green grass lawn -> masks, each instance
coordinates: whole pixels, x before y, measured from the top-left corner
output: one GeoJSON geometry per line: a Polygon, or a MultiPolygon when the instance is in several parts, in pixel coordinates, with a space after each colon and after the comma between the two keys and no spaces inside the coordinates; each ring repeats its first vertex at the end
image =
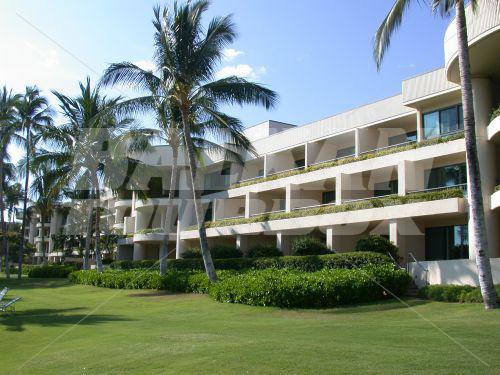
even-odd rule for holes
{"type": "Polygon", "coordinates": [[[321,310],[287,310],[218,303],[203,295],[176,295],[147,291],[113,290],[69,284],[66,280],[0,280],[0,287],[7,286],[11,288],[10,296],[23,296],[16,313],[0,317],[0,373],[80,374],[107,373],[299,373],[369,373],[373,374],[402,373],[500,373],[500,311],[485,312],[481,304],[452,304],[410,300],[413,308],[490,365],[484,365],[439,331],[400,303],[393,301],[356,307],[321,310]]]}

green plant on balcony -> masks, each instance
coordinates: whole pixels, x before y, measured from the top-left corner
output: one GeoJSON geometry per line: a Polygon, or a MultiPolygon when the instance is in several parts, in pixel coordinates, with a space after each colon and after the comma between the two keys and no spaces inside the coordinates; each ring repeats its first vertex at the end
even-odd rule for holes
{"type": "Polygon", "coordinates": [[[495,187],[495,192],[498,191],[500,191],[500,184],[495,187]]]}
{"type": "Polygon", "coordinates": [[[495,109],[493,110],[490,118],[490,122],[494,120],[496,117],[500,116],[500,105],[495,109]]]}
{"type": "Polygon", "coordinates": [[[164,233],[164,229],[162,228],[145,228],[147,229],[142,229],[137,231],[135,234],[151,234],[160,233],[164,233]]]}
{"type": "Polygon", "coordinates": [[[455,134],[443,137],[439,137],[422,141],[417,143],[405,144],[406,145],[396,146],[382,150],[365,153],[357,157],[353,156],[317,164],[298,170],[292,170],[274,174],[270,176],[257,178],[252,180],[236,183],[230,186],[231,189],[247,186],[263,182],[271,181],[300,174],[312,172],[318,170],[324,169],[366,160],[374,158],[424,147],[450,142],[459,139],[464,138],[464,133],[460,132],[455,134]]]}
{"type": "MultiPolygon", "coordinates": [[[[299,209],[289,212],[268,213],[245,218],[224,219],[205,223],[207,228],[221,227],[270,221],[327,214],[383,207],[438,200],[453,198],[464,198],[463,190],[459,188],[445,188],[438,190],[411,193],[405,196],[391,195],[365,200],[348,202],[338,205],[331,205],[321,206],[299,209]]],[[[189,230],[197,229],[195,225],[187,228],[189,230]]]]}

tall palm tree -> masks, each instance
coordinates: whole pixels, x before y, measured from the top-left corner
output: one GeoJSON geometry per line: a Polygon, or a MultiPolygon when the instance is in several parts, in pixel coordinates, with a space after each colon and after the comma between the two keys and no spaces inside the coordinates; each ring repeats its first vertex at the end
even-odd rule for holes
{"type": "MultiPolygon", "coordinates": [[[[8,268],[9,261],[8,242],[6,235],[7,230],[4,215],[5,208],[4,193],[4,189],[6,185],[6,176],[5,165],[10,162],[10,158],[7,152],[8,146],[14,142],[18,143],[21,139],[16,132],[17,130],[16,118],[17,112],[17,106],[20,99],[20,95],[14,94],[4,86],[3,87],[0,92],[0,223],[2,234],[2,245],[6,266],[6,275],[8,279],[11,276],[8,268]]],[[[2,269],[1,262],[1,255],[0,258],[0,269],[2,269]]]]}
{"type": "Polygon", "coordinates": [[[45,136],[48,147],[40,151],[36,156],[36,165],[46,165],[51,169],[59,168],[65,176],[64,183],[80,191],[88,191],[91,204],[88,207],[86,244],[84,259],[84,269],[89,269],[89,258],[92,235],[92,225],[94,225],[96,267],[99,272],[103,271],[102,259],[100,249],[100,221],[101,211],[99,207],[100,194],[103,186],[109,177],[120,172],[109,166],[112,161],[112,149],[118,148],[127,137],[132,138],[127,132],[133,124],[133,120],[129,118],[118,119],[112,112],[111,108],[118,104],[121,98],[108,98],[100,93],[99,88],[92,88],[89,77],[85,83],[79,83],[80,93],[76,98],[71,98],[55,91],[52,93],[58,98],[62,114],[67,121],[58,127],[51,127],[45,136]]]}
{"type": "MultiPolygon", "coordinates": [[[[176,1],[171,12],[168,8],[154,7],[155,47],[155,63],[160,68],[162,89],[179,110],[183,136],[183,142],[189,163],[191,185],[200,240],[200,245],[207,275],[212,282],[218,281],[208,245],[201,196],[198,186],[197,146],[202,146],[207,150],[221,152],[220,145],[208,140],[211,136],[221,143],[225,143],[224,148],[235,158],[245,150],[253,150],[250,142],[243,134],[243,128],[240,121],[223,113],[219,109],[222,104],[251,104],[262,105],[267,108],[273,107],[277,99],[276,93],[259,85],[234,76],[217,80],[214,79],[216,69],[223,57],[223,49],[233,41],[236,36],[235,26],[230,16],[213,18],[205,30],[202,24],[202,17],[209,7],[209,0],[197,0],[180,6],[176,1]]],[[[134,82],[137,87],[147,88],[152,81],[137,71],[136,67],[128,63],[119,63],[109,67],[103,80],[104,85],[125,81],[134,82]]]]}
{"type": "Polygon", "coordinates": [[[51,216],[55,206],[61,197],[61,184],[60,182],[63,177],[58,170],[49,170],[44,166],[33,171],[33,181],[31,182],[29,194],[33,203],[32,207],[37,211],[40,217],[41,229],[41,246],[43,265],[47,265],[47,255],[45,247],[45,222],[51,216]]]}
{"type": "MultiPolygon", "coordinates": [[[[491,309],[497,307],[497,297],[493,282],[489,257],[486,228],[477,149],[471,74],[469,60],[469,53],[464,0],[432,0],[432,8],[434,12],[439,10],[442,15],[446,15],[455,8],[456,18],[456,29],[458,45],[458,58],[459,62],[465,138],[470,198],[470,213],[472,217],[475,242],[475,253],[481,291],[486,309],[491,309]]],[[[404,15],[414,1],[410,0],[396,0],[391,9],[377,30],[374,41],[374,58],[379,69],[384,55],[390,44],[391,37],[400,25],[404,15]]],[[[470,0],[474,11],[480,2],[479,0],[470,0]]],[[[498,0],[490,0],[494,3],[498,0]]]]}
{"type": "Polygon", "coordinates": [[[17,106],[18,114],[17,112],[19,130],[24,133],[25,141],[25,159],[23,208],[23,212],[21,238],[18,259],[18,278],[20,279],[22,275],[22,262],[24,253],[25,241],[24,231],[25,232],[27,216],[28,188],[31,157],[37,144],[41,139],[40,135],[44,132],[44,127],[49,126],[53,123],[52,116],[52,111],[46,98],[42,96],[38,88],[34,86],[32,87],[27,87],[17,106]]]}

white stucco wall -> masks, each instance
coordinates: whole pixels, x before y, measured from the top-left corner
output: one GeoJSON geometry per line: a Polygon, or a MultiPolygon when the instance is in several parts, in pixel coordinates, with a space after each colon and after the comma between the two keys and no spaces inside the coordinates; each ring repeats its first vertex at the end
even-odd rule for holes
{"type": "MultiPolygon", "coordinates": [[[[409,272],[419,287],[425,286],[425,272],[419,265],[428,270],[427,279],[430,285],[439,284],[445,284],[468,285],[478,286],[479,285],[475,260],[471,259],[463,259],[459,260],[427,261],[418,262],[420,263],[409,263],[409,272]]],[[[491,265],[493,276],[494,284],[500,284],[500,258],[491,258],[491,265]]]]}

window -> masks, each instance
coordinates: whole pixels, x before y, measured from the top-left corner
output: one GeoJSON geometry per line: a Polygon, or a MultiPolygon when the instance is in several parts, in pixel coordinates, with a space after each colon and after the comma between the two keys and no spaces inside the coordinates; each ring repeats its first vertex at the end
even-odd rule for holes
{"type": "Polygon", "coordinates": [[[466,259],[469,257],[468,252],[468,229],[467,225],[452,225],[454,226],[449,226],[426,228],[425,234],[426,252],[426,260],[439,260],[462,259],[466,259]]]}
{"type": "Polygon", "coordinates": [[[334,203],[336,200],[336,192],[335,190],[333,191],[322,192],[322,204],[327,204],[334,203]]]}
{"type": "Polygon", "coordinates": [[[423,118],[424,136],[426,139],[436,137],[441,135],[458,131],[463,129],[463,118],[462,105],[458,105],[451,107],[442,109],[424,114],[423,118]]]}
{"type": "Polygon", "coordinates": [[[338,149],[336,155],[337,158],[345,157],[354,155],[355,153],[355,147],[353,146],[345,148],[342,149],[338,149]]]}
{"type": "Polygon", "coordinates": [[[388,145],[391,146],[400,144],[408,142],[415,142],[417,139],[417,133],[418,132],[414,131],[413,132],[409,132],[407,133],[389,137],[388,140],[388,145]]]}
{"type": "Polygon", "coordinates": [[[376,197],[388,195],[393,194],[397,194],[398,192],[398,181],[396,180],[391,180],[391,181],[379,183],[375,183],[374,186],[374,196],[376,197]]]}
{"type": "Polygon", "coordinates": [[[212,202],[209,202],[207,209],[206,208],[205,214],[204,221],[212,221],[213,219],[213,206],[212,202]]]}
{"type": "Polygon", "coordinates": [[[425,171],[426,189],[430,189],[437,188],[453,186],[465,184],[467,183],[467,175],[465,162],[461,164],[458,164],[430,169],[425,171]]]}
{"type": "Polygon", "coordinates": [[[299,160],[295,160],[295,168],[301,168],[305,166],[305,159],[297,159],[299,160]]]}

